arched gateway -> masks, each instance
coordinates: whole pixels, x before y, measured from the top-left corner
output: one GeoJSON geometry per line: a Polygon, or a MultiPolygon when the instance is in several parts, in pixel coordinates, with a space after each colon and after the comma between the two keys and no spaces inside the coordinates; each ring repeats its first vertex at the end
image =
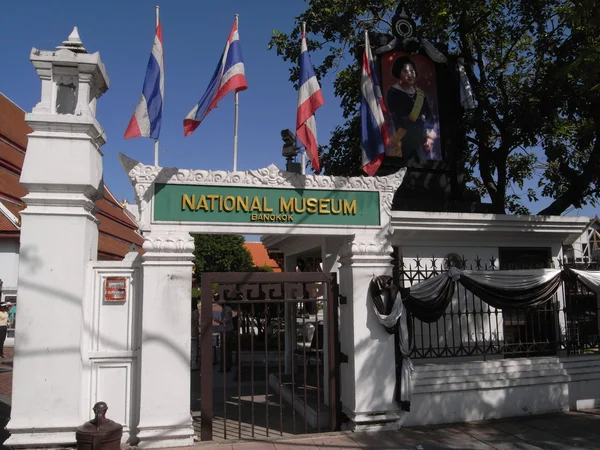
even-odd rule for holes
{"type": "MultiPolygon", "coordinates": [[[[340,378],[342,401],[349,418],[357,411],[388,410],[394,383],[382,385],[380,395],[372,389],[368,398],[378,403],[365,408],[365,397],[356,391],[356,378],[364,376],[354,365],[354,359],[370,352],[361,341],[366,332],[363,312],[354,315],[353,297],[360,291],[361,312],[367,306],[366,288],[373,274],[391,274],[391,249],[387,237],[393,195],[403,179],[403,170],[387,177],[345,178],[292,174],[273,167],[245,172],[190,170],[148,166],[121,155],[121,161],[135,188],[144,240],[142,256],[133,251],[121,262],[96,262],[98,229],[93,202],[102,191],[102,152],[105,136],[96,118],[96,101],[108,88],[108,78],[98,53],[88,54],[75,34],[55,51],[32,50],[30,58],[42,82],[41,100],[25,118],[32,129],[20,181],[28,190],[22,215],[21,256],[19,263],[19,307],[22,320],[16,334],[10,438],[5,444],[12,447],[55,446],[74,444],[76,427],[89,420],[93,404],[101,400],[109,405],[108,417],[124,425],[124,440],[148,447],[192,445],[194,432],[190,408],[190,308],[194,233],[261,234],[268,248],[278,247],[286,256],[286,270],[295,266],[294,256],[309,248],[320,253],[324,267],[319,279],[295,280],[325,284],[337,277],[340,294],[348,299],[340,311],[341,351],[350,358],[340,378]],[[322,278],[332,272],[335,277],[322,278]]],[[[338,305],[330,290],[319,294],[325,304],[338,305]]],[[[393,354],[393,340],[386,339],[388,354],[393,354]]],[[[325,402],[336,402],[337,388],[325,402]]],[[[336,316],[324,310],[330,321],[336,316]]]]}
{"type": "MultiPolygon", "coordinates": [[[[350,178],[307,175],[285,172],[272,165],[264,169],[240,172],[177,169],[148,166],[121,155],[121,161],[135,189],[140,212],[140,226],[144,235],[143,276],[143,309],[141,325],[141,375],[139,439],[153,441],[166,426],[175,440],[190,438],[190,422],[175,429],[166,424],[158,428],[145,426],[145,414],[164,420],[171,414],[171,423],[177,423],[189,414],[189,361],[181,356],[190,352],[188,331],[193,252],[193,234],[260,234],[269,247],[281,250],[287,255],[283,274],[212,274],[203,279],[202,312],[203,322],[202,381],[202,439],[212,439],[212,392],[211,317],[213,302],[211,287],[220,295],[215,303],[242,308],[245,301],[253,303],[252,308],[263,308],[269,302],[283,302],[287,311],[300,299],[304,302],[323,301],[324,307],[323,359],[317,358],[316,365],[323,364],[326,375],[324,381],[326,394],[322,401],[329,406],[329,430],[339,425],[339,396],[337,332],[338,308],[336,278],[340,278],[339,295],[352,299],[354,289],[364,290],[373,272],[391,272],[391,247],[385,242],[393,194],[401,183],[404,171],[386,177],[350,178]],[[316,252],[323,261],[323,273],[293,273],[296,267],[295,256],[309,250],[316,252]],[[164,399],[156,395],[156,387],[165,381],[164,367],[169,367],[168,376],[179,381],[168,387],[171,410],[166,409],[164,399]],[[175,309],[175,315],[164,310],[175,309]]],[[[292,338],[286,333],[279,347],[287,353],[276,375],[293,372],[290,365],[292,338]]],[[[352,324],[352,309],[341,311],[340,323],[352,324]]],[[[352,346],[353,332],[351,327],[342,326],[346,344],[352,346]]],[[[286,318],[285,330],[290,328],[290,318],[281,311],[276,318],[286,318]]],[[[354,380],[342,377],[341,386],[354,384],[354,380]]],[[[238,438],[238,428],[234,427],[228,433],[238,438]]],[[[228,345],[242,347],[239,341],[228,345]]],[[[237,406],[229,408],[237,413],[237,406]]]]}
{"type": "MultiPolygon", "coordinates": [[[[164,378],[164,373],[151,367],[169,367],[169,376],[182,381],[177,389],[169,388],[169,395],[180,397],[180,405],[172,405],[186,415],[189,409],[184,400],[189,398],[187,360],[179,356],[189,351],[186,325],[189,321],[188,300],[191,295],[193,234],[216,233],[261,234],[271,247],[276,246],[289,255],[284,268],[289,272],[295,269],[294,255],[307,250],[317,250],[324,262],[323,273],[336,272],[340,256],[349,256],[354,242],[354,252],[378,252],[389,271],[391,250],[382,246],[389,221],[393,194],[402,180],[403,172],[380,178],[341,178],[283,172],[273,165],[265,169],[241,172],[173,169],[145,165],[121,155],[121,161],[134,186],[140,208],[141,228],[144,234],[143,279],[142,358],[140,438],[144,439],[144,410],[165,412],[162,399],[155,395],[155,387],[164,378]],[[176,318],[167,328],[164,311],[166,298],[172,303],[177,297],[181,302],[176,318]],[[152,339],[158,333],[180,346],[176,353],[160,339],[152,339]],[[174,367],[179,367],[180,377],[174,374],[174,367]],[[145,393],[144,382],[151,389],[145,393]]],[[[302,298],[307,289],[305,284],[298,293],[284,292],[297,283],[323,284],[329,288],[332,281],[321,274],[272,274],[264,281],[266,274],[249,274],[236,280],[232,274],[221,275],[219,282],[229,288],[230,301],[246,286],[262,290],[264,300],[302,298]],[[279,295],[268,291],[279,290],[279,295]]],[[[325,336],[333,336],[334,320],[337,316],[337,301],[325,289],[316,296],[325,299],[325,336]],[[335,305],[335,314],[330,314],[330,305],[335,305]]],[[[208,356],[202,359],[203,411],[206,417],[210,412],[207,408],[212,388],[208,381],[213,371],[208,356]]],[[[347,262],[345,278],[340,287],[340,294],[351,297],[355,268],[347,262]]],[[[202,318],[210,317],[212,309],[211,284],[203,282],[202,318]]],[[[262,308],[264,304],[256,301],[260,294],[242,293],[243,298],[255,299],[255,308],[262,308]]],[[[326,373],[336,371],[335,351],[324,364],[331,364],[326,373]]],[[[211,438],[213,434],[206,428],[207,420],[203,423],[203,438],[211,438]]],[[[327,404],[339,402],[332,391],[328,393],[334,396],[324,399],[327,404]]],[[[208,341],[212,333],[207,329],[203,336],[208,341]]],[[[206,343],[203,355],[210,351],[210,344],[206,343]]],[[[371,276],[372,266],[364,276],[371,276]]],[[[226,293],[219,300],[227,300],[226,293]]],[[[230,433],[237,435],[236,428],[230,433]]]]}

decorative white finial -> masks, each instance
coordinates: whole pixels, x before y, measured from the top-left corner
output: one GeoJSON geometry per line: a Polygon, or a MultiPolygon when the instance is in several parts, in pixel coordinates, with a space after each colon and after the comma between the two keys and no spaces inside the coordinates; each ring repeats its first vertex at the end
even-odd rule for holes
{"type": "Polygon", "coordinates": [[[75,53],[87,53],[85,48],[79,35],[76,25],[66,41],[63,41],[62,45],[56,47],[57,50],[66,49],[71,51],[75,53]]]}
{"type": "Polygon", "coordinates": [[[78,28],[75,26],[71,34],[69,35],[68,40],[69,43],[75,43],[82,44],[78,31],[78,28]]]}

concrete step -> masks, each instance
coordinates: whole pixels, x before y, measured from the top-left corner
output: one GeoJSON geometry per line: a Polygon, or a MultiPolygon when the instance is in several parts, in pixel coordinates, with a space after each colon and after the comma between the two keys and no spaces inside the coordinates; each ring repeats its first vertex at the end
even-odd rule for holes
{"type": "Polygon", "coordinates": [[[447,377],[467,377],[492,374],[495,375],[503,374],[510,375],[520,373],[543,371],[563,370],[563,365],[559,363],[555,362],[551,364],[543,364],[533,365],[527,364],[523,365],[501,366],[494,365],[490,367],[485,363],[481,363],[476,366],[472,366],[468,368],[456,368],[451,365],[440,365],[437,370],[424,370],[420,367],[416,365],[414,374],[415,378],[422,380],[430,378],[435,379],[447,377]]]}
{"type": "Polygon", "coordinates": [[[413,394],[425,394],[462,391],[506,388],[510,388],[520,386],[537,386],[545,384],[552,384],[569,383],[570,377],[565,374],[557,374],[542,377],[506,378],[493,380],[469,381],[450,383],[440,380],[438,384],[422,385],[414,385],[413,394]]]}
{"type": "Polygon", "coordinates": [[[413,362],[416,368],[418,367],[420,371],[437,371],[441,365],[446,369],[459,370],[466,370],[480,367],[484,364],[488,370],[495,367],[520,366],[531,366],[543,364],[553,364],[560,363],[559,358],[555,356],[550,357],[521,358],[505,359],[498,359],[487,361],[481,361],[459,362],[448,361],[447,363],[437,363],[433,364],[429,363],[422,364],[419,360],[414,360],[413,362]]]}
{"type": "Polygon", "coordinates": [[[566,367],[578,368],[581,367],[595,367],[600,368],[600,357],[596,356],[591,357],[583,356],[573,356],[569,357],[560,358],[560,362],[566,367]]]}
{"type": "Polygon", "coordinates": [[[515,372],[510,375],[494,373],[495,374],[483,374],[464,376],[447,376],[436,378],[438,379],[430,378],[422,379],[417,376],[413,376],[413,381],[416,386],[426,386],[431,385],[436,386],[444,384],[448,384],[470,382],[480,382],[495,381],[499,379],[523,379],[534,378],[538,379],[547,377],[568,376],[568,374],[563,368],[559,368],[552,370],[544,370],[520,372],[515,372]]]}

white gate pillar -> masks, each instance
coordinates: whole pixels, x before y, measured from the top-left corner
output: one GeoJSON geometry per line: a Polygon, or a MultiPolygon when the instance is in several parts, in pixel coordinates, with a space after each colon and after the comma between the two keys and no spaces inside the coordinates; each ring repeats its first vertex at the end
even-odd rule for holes
{"type": "Polygon", "coordinates": [[[95,118],[97,98],[108,89],[108,79],[98,53],[88,55],[75,29],[64,44],[51,51],[32,49],[30,58],[42,83],[41,100],[25,118],[34,132],[30,134],[20,182],[29,192],[23,199],[27,206],[22,213],[18,286],[19,321],[16,328],[11,419],[8,425],[11,435],[4,445],[12,447],[59,446],[75,444],[75,428],[90,419],[92,412],[88,410],[89,392],[84,388],[82,346],[87,331],[83,319],[83,302],[88,295],[86,281],[89,262],[97,259],[98,225],[95,215],[95,200],[102,196],[102,153],[99,148],[105,143],[104,131],[95,118]]]}
{"type": "Polygon", "coordinates": [[[190,407],[191,298],[194,239],[188,232],[173,234],[153,234],[145,235],[143,262],[143,286],[142,341],[140,368],[140,419],[138,429],[139,446],[147,448],[184,446],[193,444],[193,431],[190,407]]]}
{"type": "Polygon", "coordinates": [[[399,410],[394,400],[395,378],[395,359],[394,336],[387,333],[376,317],[369,294],[369,283],[374,275],[392,275],[392,246],[386,241],[380,240],[376,233],[366,233],[353,237],[341,253],[339,273],[340,294],[346,297],[346,304],[340,306],[340,338],[341,350],[348,358],[348,363],[341,363],[341,387],[342,409],[351,421],[350,425],[351,429],[388,428],[398,428],[399,410]]]}

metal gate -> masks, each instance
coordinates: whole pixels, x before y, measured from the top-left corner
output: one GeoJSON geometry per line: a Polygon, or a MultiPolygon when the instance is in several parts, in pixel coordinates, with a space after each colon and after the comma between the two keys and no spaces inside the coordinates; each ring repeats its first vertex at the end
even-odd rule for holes
{"type": "Polygon", "coordinates": [[[341,407],[339,390],[338,288],[335,274],[298,272],[278,273],[251,272],[247,273],[203,273],[201,281],[200,396],[200,428],[202,441],[217,439],[253,439],[338,430],[340,425],[341,407]]]}

